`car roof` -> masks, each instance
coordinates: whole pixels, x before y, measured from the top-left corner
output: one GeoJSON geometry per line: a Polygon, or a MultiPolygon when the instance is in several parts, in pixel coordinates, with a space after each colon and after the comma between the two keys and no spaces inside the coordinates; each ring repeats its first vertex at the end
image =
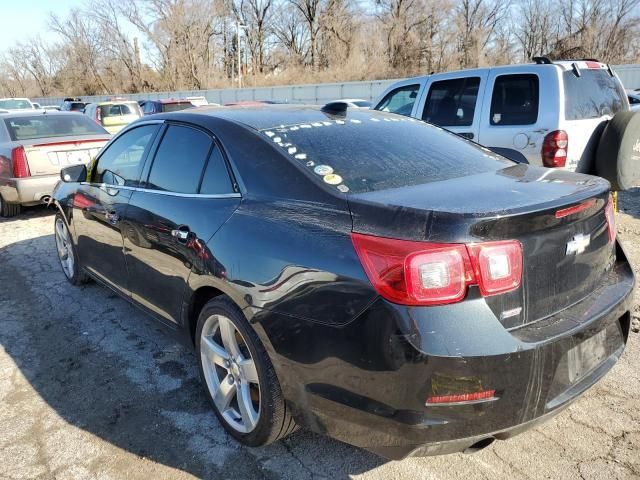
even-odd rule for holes
{"type": "Polygon", "coordinates": [[[73,115],[74,119],[78,114],[73,112],[65,111],[48,110],[40,109],[24,109],[20,111],[15,110],[8,113],[3,113],[2,116],[3,119],[10,118],[44,115],[49,116],[59,116],[61,115],[66,116],[73,115]]]}
{"type": "Polygon", "coordinates": [[[306,124],[312,125],[327,121],[334,121],[339,120],[360,122],[374,118],[382,118],[396,115],[380,111],[352,108],[342,112],[333,112],[323,111],[321,106],[317,105],[281,104],[263,104],[265,105],[227,107],[205,106],[178,112],[159,114],[153,117],[159,119],[183,119],[188,121],[195,116],[214,117],[241,124],[258,131],[286,126],[306,124]]]}

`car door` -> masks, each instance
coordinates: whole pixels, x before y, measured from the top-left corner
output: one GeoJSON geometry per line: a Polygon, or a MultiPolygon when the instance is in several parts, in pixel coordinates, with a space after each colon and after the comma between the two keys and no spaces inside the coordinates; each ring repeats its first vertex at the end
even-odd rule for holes
{"type": "Polygon", "coordinates": [[[134,128],[124,133],[107,146],[89,168],[88,181],[79,185],[73,200],[73,211],[74,225],[80,261],[87,270],[107,284],[124,294],[128,294],[127,272],[123,253],[122,220],[133,190],[137,187],[144,162],[154,138],[159,128],[159,124],[149,124],[134,128]]]}
{"type": "Polygon", "coordinates": [[[162,320],[173,323],[180,322],[183,297],[188,278],[192,270],[203,271],[206,267],[209,254],[206,249],[207,242],[240,204],[240,194],[234,189],[226,159],[220,147],[209,132],[190,125],[169,122],[164,127],[159,145],[149,166],[145,168],[143,188],[133,192],[126,214],[126,227],[124,243],[133,299],[145,307],[162,320]]]}
{"type": "MultiPolygon", "coordinates": [[[[492,70],[488,79],[486,93],[480,121],[480,134],[477,141],[483,145],[515,161],[523,163],[541,164],[541,148],[545,133],[550,131],[549,126],[553,125],[554,118],[551,112],[540,112],[540,86],[541,82],[540,73],[532,70],[515,73],[502,73],[498,70],[492,70]]],[[[552,95],[551,91],[546,95],[552,95]]]]}
{"type": "Polygon", "coordinates": [[[478,71],[463,75],[459,73],[442,75],[431,77],[427,83],[425,93],[421,99],[418,110],[419,118],[442,127],[467,138],[477,140],[479,133],[480,102],[485,85],[487,75],[486,71],[478,71]]]}

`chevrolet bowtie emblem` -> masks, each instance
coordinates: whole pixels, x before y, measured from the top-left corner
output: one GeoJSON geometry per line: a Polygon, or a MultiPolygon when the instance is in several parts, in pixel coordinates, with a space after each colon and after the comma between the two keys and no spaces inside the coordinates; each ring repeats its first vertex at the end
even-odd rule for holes
{"type": "Polygon", "coordinates": [[[577,234],[567,243],[566,250],[566,255],[576,255],[584,252],[590,243],[590,235],[577,234]]]}

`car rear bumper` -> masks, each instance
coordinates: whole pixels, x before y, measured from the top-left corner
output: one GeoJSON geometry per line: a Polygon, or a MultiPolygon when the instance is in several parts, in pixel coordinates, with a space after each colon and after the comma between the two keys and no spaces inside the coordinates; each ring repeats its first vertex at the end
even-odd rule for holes
{"type": "Polygon", "coordinates": [[[548,419],[570,404],[610,370],[624,351],[630,326],[629,302],[635,279],[622,249],[618,248],[618,260],[600,287],[583,301],[551,317],[510,331],[506,330],[481,298],[444,307],[406,308],[378,300],[351,323],[339,329],[262,312],[257,316],[270,343],[269,348],[285,394],[298,421],[314,430],[393,459],[414,455],[434,455],[462,451],[487,438],[506,439],[548,419]],[[494,399],[470,404],[424,405],[429,396],[468,393],[495,389],[494,399]],[[297,334],[295,339],[283,335],[284,321],[297,334]]]}
{"type": "Polygon", "coordinates": [[[49,175],[35,176],[24,178],[12,178],[4,180],[0,185],[0,193],[6,202],[27,205],[32,205],[42,203],[43,199],[51,195],[55,186],[61,177],[57,174],[55,175],[49,175]]]}

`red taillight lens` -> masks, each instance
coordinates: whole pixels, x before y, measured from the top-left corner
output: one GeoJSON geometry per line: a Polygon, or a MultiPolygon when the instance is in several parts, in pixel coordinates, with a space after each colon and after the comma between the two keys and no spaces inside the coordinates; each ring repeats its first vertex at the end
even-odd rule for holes
{"type": "Polygon", "coordinates": [[[562,130],[558,130],[549,133],[545,136],[542,147],[542,157],[543,165],[550,168],[563,167],[565,166],[567,158],[568,144],[568,136],[566,132],[562,130]]]}
{"type": "Polygon", "coordinates": [[[15,147],[11,152],[12,165],[14,178],[23,178],[31,176],[29,168],[27,161],[26,154],[25,150],[23,146],[15,147]]]}
{"type": "Polygon", "coordinates": [[[496,389],[488,390],[471,393],[448,395],[434,396],[426,398],[426,405],[471,402],[493,399],[495,397],[496,389]]]}
{"type": "Polygon", "coordinates": [[[96,111],[95,118],[96,122],[100,124],[101,122],[101,110],[99,106],[96,107],[96,111]]]}
{"type": "Polygon", "coordinates": [[[458,302],[466,296],[468,286],[477,283],[482,294],[486,296],[502,293],[519,287],[522,275],[522,247],[518,241],[489,242],[468,245],[431,243],[400,240],[352,233],[353,244],[368,277],[377,292],[389,301],[406,305],[440,305],[458,302]]]}
{"type": "Polygon", "coordinates": [[[519,241],[503,241],[468,245],[475,273],[482,296],[494,295],[512,290],[520,286],[522,275],[522,247],[519,241]]]}
{"type": "Polygon", "coordinates": [[[608,230],[609,241],[614,243],[616,236],[616,230],[615,211],[613,199],[611,194],[609,194],[608,202],[605,208],[605,214],[607,222],[608,230]]]}

